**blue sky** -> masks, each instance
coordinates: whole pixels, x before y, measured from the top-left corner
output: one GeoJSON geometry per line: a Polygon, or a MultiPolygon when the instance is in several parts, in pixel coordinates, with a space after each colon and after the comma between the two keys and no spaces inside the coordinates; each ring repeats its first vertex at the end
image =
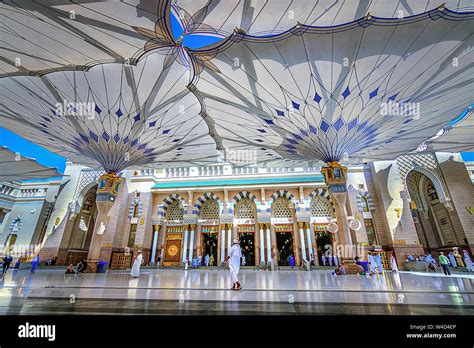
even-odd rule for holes
{"type": "MultiPolygon", "coordinates": [[[[11,150],[19,153],[24,156],[34,158],[41,164],[50,167],[56,167],[60,173],[64,173],[66,159],[51,152],[40,146],[36,145],[12,132],[0,127],[0,146],[6,146],[11,150]]],[[[215,43],[220,40],[220,38],[201,35],[187,35],[183,41],[183,45],[192,49],[194,49],[215,43]]],[[[182,35],[182,29],[174,16],[172,14],[172,26],[173,34],[176,39],[182,35]]],[[[465,161],[474,161],[474,152],[461,154],[465,161]]]]}
{"type": "Polygon", "coordinates": [[[59,173],[64,173],[66,159],[63,157],[55,154],[40,146],[36,145],[12,132],[3,128],[0,128],[0,146],[7,146],[11,150],[15,152],[19,152],[23,156],[29,157],[35,159],[41,164],[48,167],[56,167],[59,173]]]}

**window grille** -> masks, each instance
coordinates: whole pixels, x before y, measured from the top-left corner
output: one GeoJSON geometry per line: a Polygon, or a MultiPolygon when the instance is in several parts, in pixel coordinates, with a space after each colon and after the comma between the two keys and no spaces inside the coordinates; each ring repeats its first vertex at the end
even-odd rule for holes
{"type": "Polygon", "coordinates": [[[273,217],[282,218],[291,218],[292,216],[292,204],[290,200],[288,198],[284,197],[279,197],[273,202],[272,207],[272,215],[273,217]]]}
{"type": "Polygon", "coordinates": [[[312,216],[319,217],[334,217],[333,214],[333,210],[328,201],[328,200],[321,196],[314,196],[312,200],[311,201],[311,212],[312,216]]]}
{"type": "Polygon", "coordinates": [[[219,219],[219,206],[218,202],[212,199],[209,199],[203,203],[200,210],[200,214],[199,214],[201,219],[209,219],[207,220],[219,219]]]}
{"type": "Polygon", "coordinates": [[[235,216],[240,219],[255,219],[256,215],[256,207],[254,202],[248,198],[242,198],[237,204],[235,210],[235,216]]]}

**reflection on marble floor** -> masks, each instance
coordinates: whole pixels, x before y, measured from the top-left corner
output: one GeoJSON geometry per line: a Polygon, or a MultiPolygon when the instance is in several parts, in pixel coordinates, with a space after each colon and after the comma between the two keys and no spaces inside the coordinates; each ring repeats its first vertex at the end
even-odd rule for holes
{"type": "Polygon", "coordinates": [[[42,269],[34,274],[24,271],[9,272],[0,283],[0,314],[80,313],[99,314],[132,314],[136,313],[153,314],[178,314],[197,313],[220,314],[224,313],[235,314],[293,313],[310,314],[474,314],[474,276],[468,274],[449,277],[439,274],[418,274],[410,272],[395,274],[388,272],[373,277],[359,276],[334,276],[328,271],[279,271],[275,272],[244,270],[240,275],[244,290],[237,292],[230,291],[231,281],[227,271],[143,270],[139,279],[132,278],[125,271],[110,271],[106,274],[65,275],[62,271],[42,269]]]}

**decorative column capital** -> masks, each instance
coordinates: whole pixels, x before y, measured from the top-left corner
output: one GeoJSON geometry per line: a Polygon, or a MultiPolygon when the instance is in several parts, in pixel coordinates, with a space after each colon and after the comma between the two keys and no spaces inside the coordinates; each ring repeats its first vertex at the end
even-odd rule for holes
{"type": "Polygon", "coordinates": [[[347,198],[347,193],[332,193],[331,196],[333,198],[333,202],[338,206],[344,206],[346,202],[347,198]]]}

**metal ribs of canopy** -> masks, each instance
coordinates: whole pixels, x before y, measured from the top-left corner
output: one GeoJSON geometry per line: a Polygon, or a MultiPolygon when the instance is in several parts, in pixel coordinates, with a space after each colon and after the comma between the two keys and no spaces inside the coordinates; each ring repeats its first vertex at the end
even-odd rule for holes
{"type": "Polygon", "coordinates": [[[294,162],[347,160],[355,162],[392,159],[431,139],[432,147],[444,137],[432,138],[448,125],[450,136],[461,135],[462,148],[454,141],[443,142],[445,150],[454,151],[473,147],[464,126],[472,127],[470,114],[454,125],[453,120],[472,103],[474,67],[474,22],[474,1],[452,1],[438,9],[429,1],[423,7],[419,2],[378,0],[371,5],[372,15],[360,15],[368,10],[365,2],[359,1],[358,6],[324,7],[324,1],[236,2],[234,7],[213,1],[158,1],[154,3],[68,2],[52,5],[24,2],[4,2],[0,5],[7,15],[1,27],[6,36],[6,58],[0,62],[1,80],[2,125],[26,138],[76,162],[117,172],[128,167],[199,165],[224,160],[219,152],[227,149],[253,155],[245,159],[250,165],[288,165],[294,162]],[[183,38],[172,38],[171,14],[177,18],[185,35],[215,35],[224,39],[213,45],[193,51],[182,45],[183,38]],[[391,104],[409,108],[409,115],[384,115],[382,108],[391,104]],[[278,13],[282,14],[277,22],[269,20],[278,13]],[[63,60],[58,59],[59,48],[64,50],[63,60]],[[295,19],[284,17],[292,10],[295,19]],[[22,63],[15,66],[15,53],[22,63]],[[398,18],[401,10],[408,15],[398,18]]]}

